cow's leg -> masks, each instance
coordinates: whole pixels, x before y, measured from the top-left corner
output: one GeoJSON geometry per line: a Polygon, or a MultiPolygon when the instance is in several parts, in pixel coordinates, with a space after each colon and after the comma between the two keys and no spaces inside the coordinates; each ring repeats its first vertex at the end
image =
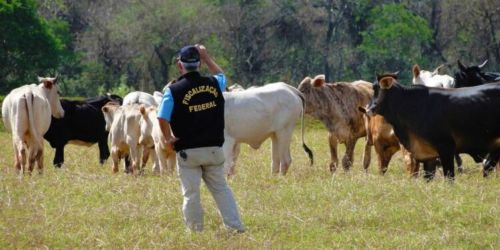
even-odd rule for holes
{"type": "Polygon", "coordinates": [[[159,161],[158,157],[159,157],[156,152],[154,146],[153,148],[149,148],[150,154],[151,155],[153,164],[152,165],[152,170],[153,172],[156,171],[160,172],[160,168],[159,161]]]}
{"type": "Polygon", "coordinates": [[[107,142],[107,136],[98,141],[99,153],[99,160],[100,164],[104,164],[105,161],[109,158],[110,154],[109,148],[107,142]]]}
{"type": "Polygon", "coordinates": [[[17,174],[21,174],[23,171],[23,167],[25,166],[26,162],[26,153],[21,140],[20,139],[18,140],[13,140],[14,156],[15,154],[14,161],[14,166],[17,172],[17,174]]]}
{"type": "Polygon", "coordinates": [[[407,174],[411,177],[417,178],[418,177],[419,167],[420,167],[419,164],[409,151],[402,145],[400,143],[401,152],[403,156],[404,164],[405,162],[406,170],[407,174]]]}
{"type": "Polygon", "coordinates": [[[279,145],[278,147],[279,142],[276,134],[273,134],[271,137],[272,142],[271,145],[272,156],[271,167],[271,173],[274,174],[278,174],[280,170],[280,158],[279,145]]]}
{"type": "MultiPolygon", "coordinates": [[[[154,155],[154,153],[155,152],[151,152],[152,150],[146,146],[143,146],[142,153],[142,160],[140,165],[139,166],[140,170],[140,174],[143,174],[148,160],[151,153],[154,155]]],[[[153,157],[154,159],[155,157],[153,155],[153,157]]]]}
{"type": "Polygon", "coordinates": [[[235,141],[232,137],[226,134],[225,135],[225,140],[223,146],[223,151],[225,159],[224,166],[225,171],[228,176],[234,175],[235,173],[235,169],[234,171],[235,166],[234,157],[235,152],[234,151],[236,142],[235,141]]]}
{"type": "Polygon", "coordinates": [[[44,165],[43,164],[43,143],[40,148],[37,151],[37,153],[35,157],[37,164],[39,174],[42,174],[43,172],[44,165]]]}
{"type": "Polygon", "coordinates": [[[33,171],[35,166],[37,154],[38,154],[38,148],[36,144],[35,146],[33,141],[31,142],[31,146],[28,150],[28,170],[30,175],[33,171]]]}
{"type": "Polygon", "coordinates": [[[160,147],[160,145],[155,145],[154,149],[155,153],[155,163],[153,166],[152,170],[154,174],[159,174],[167,169],[166,152],[163,151],[160,147]]]}
{"type": "Polygon", "coordinates": [[[123,158],[124,160],[124,172],[126,173],[130,173],[131,171],[131,163],[130,156],[127,154],[123,154],[120,158],[120,159],[123,158]]]}
{"type": "Polygon", "coordinates": [[[176,154],[172,152],[172,153],[167,154],[167,169],[169,174],[173,173],[176,166],[176,154]]]}
{"type": "Polygon", "coordinates": [[[457,169],[459,173],[463,173],[464,172],[462,164],[463,164],[463,162],[459,154],[455,154],[455,160],[457,165],[457,169]]]}
{"type": "Polygon", "coordinates": [[[241,145],[240,143],[235,143],[234,145],[233,152],[233,156],[231,162],[232,162],[230,174],[231,175],[237,174],[236,173],[235,167],[237,159],[238,158],[240,153],[241,145]]]}
{"type": "Polygon", "coordinates": [[[453,152],[443,153],[440,152],[439,156],[443,169],[444,176],[449,180],[453,181],[455,176],[454,169],[454,154],[453,152]]]}
{"type": "Polygon", "coordinates": [[[291,128],[285,129],[276,133],[277,141],[277,145],[279,153],[280,163],[280,173],[285,176],[291,164],[292,160],[290,152],[290,148],[291,138],[293,131],[293,127],[291,128]]]}
{"type": "Polygon", "coordinates": [[[487,177],[492,170],[493,172],[493,170],[498,163],[500,158],[500,151],[496,151],[498,152],[493,152],[489,154],[485,162],[484,161],[483,172],[483,177],[487,177]]]}
{"type": "Polygon", "coordinates": [[[112,159],[112,171],[113,173],[117,173],[118,171],[120,159],[121,158],[119,149],[117,148],[119,147],[112,147],[111,153],[112,159]]]}
{"type": "Polygon", "coordinates": [[[136,145],[134,145],[133,143],[128,145],[130,145],[129,153],[129,157],[131,162],[130,170],[132,174],[139,174],[140,162],[140,153],[141,149],[140,146],[136,145]]]}
{"type": "Polygon", "coordinates": [[[436,162],[433,160],[428,160],[423,162],[424,173],[424,177],[427,181],[431,181],[434,178],[436,170],[436,162]]]}
{"type": "Polygon", "coordinates": [[[352,139],[354,140],[348,140],[345,144],[346,148],[346,152],[343,158],[342,163],[344,170],[347,171],[349,170],[353,163],[353,158],[354,150],[357,139],[352,139]]]}
{"type": "Polygon", "coordinates": [[[62,146],[57,146],[55,149],[55,156],[53,162],[54,166],[58,168],[61,168],[64,162],[64,145],[62,146]]]}
{"type": "Polygon", "coordinates": [[[338,165],[338,161],[337,150],[338,141],[336,136],[330,132],[329,132],[328,136],[329,142],[330,151],[331,155],[331,160],[329,168],[330,168],[330,172],[333,173],[336,171],[338,165]]]}
{"type": "MultiPolygon", "coordinates": [[[[367,172],[371,161],[371,149],[372,145],[367,141],[364,148],[363,159],[363,167],[365,171],[366,172],[367,172]]],[[[387,170],[387,166],[386,164],[385,170],[387,170]]],[[[390,161],[390,158],[389,159],[390,161]]],[[[385,171],[384,172],[385,174],[385,171]]]]}

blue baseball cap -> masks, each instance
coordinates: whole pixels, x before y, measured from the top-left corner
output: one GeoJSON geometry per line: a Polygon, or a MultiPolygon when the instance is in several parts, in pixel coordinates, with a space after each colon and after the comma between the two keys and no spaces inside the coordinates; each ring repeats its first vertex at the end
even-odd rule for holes
{"type": "Polygon", "coordinates": [[[188,46],[183,47],[179,52],[180,61],[184,63],[198,63],[200,60],[200,55],[197,48],[196,47],[192,45],[188,45],[188,46]]]}

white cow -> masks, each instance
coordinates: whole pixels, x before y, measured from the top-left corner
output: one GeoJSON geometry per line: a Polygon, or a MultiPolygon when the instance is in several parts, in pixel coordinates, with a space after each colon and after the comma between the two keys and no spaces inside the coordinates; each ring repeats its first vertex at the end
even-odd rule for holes
{"type": "Polygon", "coordinates": [[[141,121],[141,132],[143,144],[147,144],[149,145],[154,144],[154,147],[159,166],[157,165],[153,167],[153,171],[156,173],[167,171],[171,173],[174,171],[176,163],[176,157],[175,152],[170,145],[165,143],[164,137],[161,130],[157,116],[157,109],[154,107],[149,107],[141,110],[141,114],[143,115],[143,119],[141,121]]]}
{"type": "MultiPolygon", "coordinates": [[[[140,91],[135,91],[126,95],[123,99],[123,105],[138,104],[143,104],[147,107],[151,106],[158,107],[161,102],[161,98],[157,95],[160,94],[161,96],[161,92],[155,91],[154,96],[148,93],[140,91]]],[[[153,168],[155,171],[159,169],[159,163],[155,154],[154,150],[151,150],[153,146],[152,144],[151,147],[144,147],[143,157],[144,165],[149,158],[150,153],[152,155],[154,163],[153,164],[153,168]]]]}
{"type": "Polygon", "coordinates": [[[121,158],[129,157],[130,163],[130,171],[133,173],[141,173],[143,165],[141,166],[140,161],[144,146],[141,142],[143,138],[141,135],[140,122],[142,118],[141,109],[145,109],[143,105],[135,104],[119,106],[113,103],[107,103],[102,109],[106,122],[106,128],[109,129],[109,139],[111,143],[112,169],[113,173],[118,172],[118,165],[121,158]]]}
{"type": "Polygon", "coordinates": [[[123,99],[123,105],[138,104],[143,104],[147,106],[153,106],[157,107],[158,105],[157,101],[156,100],[154,96],[148,93],[140,91],[133,91],[135,92],[128,93],[123,99]]]}
{"type": "Polygon", "coordinates": [[[51,115],[57,118],[62,118],[64,115],[64,111],[60,103],[57,84],[57,78],[45,77],[47,78],[38,77],[39,85],[34,84],[22,86],[11,91],[6,97],[2,105],[2,116],[3,122],[7,130],[12,133],[13,142],[15,157],[15,168],[20,172],[24,172],[26,168],[26,162],[30,174],[36,161],[38,168],[40,174],[43,170],[43,136],[47,131],[50,125],[51,119],[51,115]]]}
{"type": "Polygon", "coordinates": [[[455,86],[455,79],[448,75],[443,75],[439,74],[439,71],[444,65],[439,66],[432,72],[420,69],[419,65],[415,64],[413,67],[413,84],[418,85],[424,85],[428,87],[452,88],[455,86]]]}
{"type": "MultiPolygon", "coordinates": [[[[277,173],[286,174],[292,160],[290,153],[290,149],[291,137],[297,121],[302,114],[302,124],[303,122],[303,112],[305,103],[301,93],[293,87],[285,83],[280,82],[270,84],[260,87],[234,92],[224,92],[225,104],[225,141],[223,147],[225,158],[225,169],[229,176],[235,174],[235,165],[240,149],[240,143],[248,143],[252,148],[257,149],[267,138],[271,137],[272,141],[272,172],[277,173]]],[[[312,163],[312,153],[303,142],[303,129],[302,131],[302,140],[304,148],[308,153],[312,163]]]]}

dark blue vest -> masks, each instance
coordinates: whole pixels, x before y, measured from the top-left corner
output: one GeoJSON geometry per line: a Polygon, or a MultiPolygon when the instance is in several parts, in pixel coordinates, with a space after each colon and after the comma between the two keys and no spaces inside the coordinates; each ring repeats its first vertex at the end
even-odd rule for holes
{"type": "Polygon", "coordinates": [[[224,99],[216,79],[213,77],[203,77],[197,72],[189,72],[179,78],[170,88],[173,97],[174,103],[170,125],[173,133],[179,140],[174,143],[174,147],[175,151],[192,148],[215,146],[222,146],[224,139],[224,99]]]}

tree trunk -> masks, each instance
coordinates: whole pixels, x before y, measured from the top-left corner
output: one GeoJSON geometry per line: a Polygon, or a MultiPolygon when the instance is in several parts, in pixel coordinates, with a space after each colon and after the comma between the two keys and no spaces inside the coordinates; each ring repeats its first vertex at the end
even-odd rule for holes
{"type": "Polygon", "coordinates": [[[500,63],[500,46],[496,38],[496,34],[495,27],[492,14],[487,10],[485,10],[485,18],[486,18],[488,22],[491,39],[492,44],[492,48],[495,59],[497,63],[500,63]]]}
{"type": "Polygon", "coordinates": [[[162,89],[164,85],[168,82],[169,78],[169,73],[168,71],[170,64],[165,58],[162,54],[160,50],[160,46],[155,45],[154,47],[154,51],[158,58],[160,62],[161,68],[161,72],[160,74],[162,78],[159,82],[154,81],[154,85],[155,89],[162,89]]]}
{"type": "Polygon", "coordinates": [[[432,8],[431,13],[431,22],[430,24],[433,31],[433,40],[430,46],[430,52],[440,58],[443,62],[447,61],[443,54],[441,46],[439,44],[439,30],[441,22],[441,13],[442,13],[440,1],[431,1],[432,8]]]}
{"type": "Polygon", "coordinates": [[[328,0],[327,3],[326,7],[328,12],[328,27],[325,42],[325,46],[323,58],[324,64],[324,71],[326,83],[330,81],[330,66],[328,61],[328,57],[330,54],[330,44],[332,39],[334,28],[333,4],[333,0],[328,0]]]}

